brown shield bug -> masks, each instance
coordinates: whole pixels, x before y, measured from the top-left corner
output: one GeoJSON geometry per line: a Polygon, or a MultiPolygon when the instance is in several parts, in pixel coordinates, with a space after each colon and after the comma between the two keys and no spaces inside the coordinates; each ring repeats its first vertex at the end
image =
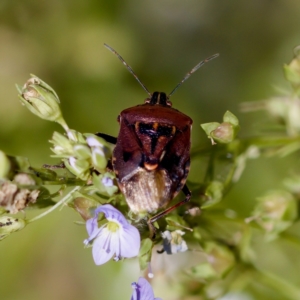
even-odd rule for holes
{"type": "Polygon", "coordinates": [[[152,224],[158,219],[172,211],[179,206],[190,200],[191,193],[186,185],[186,181],[190,166],[190,152],[192,119],[179,111],[173,108],[169,99],[179,86],[204,64],[218,56],[216,54],[202,61],[186,74],[169,95],[162,92],[150,93],[131,68],[117,52],[109,46],[105,44],[107,48],[117,56],[149,95],[142,105],[138,105],[124,110],[119,115],[120,130],[117,138],[97,132],[97,135],[116,145],[113,151],[112,164],[120,188],[132,212],[140,215],[148,213],[153,214],[167,206],[172,199],[182,190],[186,198],[180,202],[149,219],[150,230],[154,229],[152,224]]]}

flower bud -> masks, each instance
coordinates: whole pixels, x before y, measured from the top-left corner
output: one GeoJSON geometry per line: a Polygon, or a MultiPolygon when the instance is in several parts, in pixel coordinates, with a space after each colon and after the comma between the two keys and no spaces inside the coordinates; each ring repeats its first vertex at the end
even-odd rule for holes
{"type": "Polygon", "coordinates": [[[104,172],[107,165],[107,160],[110,155],[111,157],[111,152],[106,143],[102,138],[98,137],[95,135],[89,134],[85,134],[86,138],[86,142],[91,149],[92,153],[91,159],[92,157],[92,164],[94,168],[100,172],[104,172]]]}
{"type": "Polygon", "coordinates": [[[223,123],[212,122],[210,123],[201,124],[202,129],[204,130],[207,135],[211,140],[213,145],[216,144],[216,141],[220,143],[226,144],[232,142],[236,136],[238,131],[239,131],[239,122],[235,115],[228,111],[227,110],[223,117],[223,123]]]}
{"type": "Polygon", "coordinates": [[[53,135],[52,140],[50,141],[53,145],[52,151],[55,153],[54,157],[63,158],[66,166],[69,170],[71,172],[82,180],[86,180],[89,176],[92,170],[96,170],[101,173],[105,173],[108,159],[111,155],[111,151],[106,142],[102,139],[93,134],[82,134],[73,130],[69,130],[67,133],[68,137],[59,133],[55,132],[53,135]]]}
{"type": "Polygon", "coordinates": [[[213,140],[218,142],[221,143],[228,143],[232,141],[233,141],[235,135],[234,132],[234,128],[230,123],[224,122],[223,121],[216,129],[211,132],[211,136],[213,140]]]}
{"type": "Polygon", "coordinates": [[[66,158],[64,161],[65,165],[68,169],[68,170],[79,178],[85,181],[89,178],[90,174],[90,165],[88,161],[83,159],[78,159],[72,156],[67,160],[66,158]]]}
{"type": "Polygon", "coordinates": [[[78,143],[73,146],[73,155],[80,160],[86,160],[90,158],[91,156],[91,151],[89,147],[87,145],[81,144],[78,143]]]}
{"type": "Polygon", "coordinates": [[[13,218],[9,216],[1,216],[0,219],[0,240],[4,239],[5,238],[10,234],[16,231],[18,231],[22,229],[26,226],[26,224],[24,220],[19,218],[13,218]]]}
{"type": "Polygon", "coordinates": [[[272,239],[276,238],[278,234],[288,228],[294,222],[297,217],[297,203],[295,199],[292,194],[283,190],[269,191],[265,196],[258,198],[258,202],[251,217],[247,220],[254,220],[266,231],[268,239],[272,239]]]}
{"type": "MultiPolygon", "coordinates": [[[[66,158],[68,158],[71,156],[75,156],[75,151],[74,146],[79,145],[86,144],[84,138],[82,134],[73,130],[69,130],[68,135],[68,137],[60,133],[56,132],[53,133],[52,140],[49,142],[53,144],[53,148],[50,149],[56,154],[52,157],[66,158]],[[70,140],[69,133],[71,133],[71,138],[70,140]]],[[[80,155],[80,150],[78,147],[77,151],[80,155]]],[[[89,154],[84,156],[86,157],[90,155],[90,152],[89,154]]]]}
{"type": "Polygon", "coordinates": [[[85,134],[83,134],[75,130],[71,129],[70,128],[67,132],[67,135],[70,141],[77,143],[81,143],[86,144],[86,141],[85,134]]]}
{"type": "Polygon", "coordinates": [[[0,185],[0,206],[10,213],[14,214],[26,208],[27,206],[36,202],[40,193],[39,188],[35,185],[37,184],[35,180],[34,176],[29,175],[20,173],[15,176],[13,181],[6,181],[0,185]]]}
{"type": "Polygon", "coordinates": [[[54,90],[47,84],[36,76],[32,75],[30,76],[33,77],[29,79],[22,88],[17,86],[17,88],[20,94],[19,96],[21,103],[27,107],[32,113],[43,119],[50,121],[56,121],[62,125],[67,127],[62,115],[59,105],[60,102],[58,97],[54,90]]]}

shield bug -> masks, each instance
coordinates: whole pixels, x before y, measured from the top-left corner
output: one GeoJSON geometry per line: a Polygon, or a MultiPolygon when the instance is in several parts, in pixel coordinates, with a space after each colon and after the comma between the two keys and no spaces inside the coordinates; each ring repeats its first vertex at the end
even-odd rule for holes
{"type": "Polygon", "coordinates": [[[150,93],[131,68],[113,48],[105,44],[105,47],[115,54],[132,74],[149,96],[142,104],[123,110],[118,117],[120,128],[119,134],[117,138],[101,133],[96,134],[111,143],[115,144],[112,160],[112,165],[121,191],[124,195],[132,212],[136,214],[154,214],[159,210],[166,207],[173,198],[181,191],[186,195],[184,200],[150,218],[148,222],[150,228],[154,229],[152,224],[161,217],[167,214],[190,199],[191,193],[186,184],[190,166],[190,152],[192,119],[188,116],[173,108],[169,99],[183,82],[187,80],[191,75],[207,62],[217,57],[216,54],[200,62],[180,81],[169,95],[163,92],[150,93]]]}

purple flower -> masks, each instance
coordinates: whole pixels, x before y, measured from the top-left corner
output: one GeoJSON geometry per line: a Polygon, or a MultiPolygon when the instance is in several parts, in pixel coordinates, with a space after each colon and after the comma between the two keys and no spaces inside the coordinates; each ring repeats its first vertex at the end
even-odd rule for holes
{"type": "Polygon", "coordinates": [[[129,223],[121,213],[110,204],[106,204],[98,207],[95,211],[95,217],[86,221],[86,229],[90,237],[83,242],[87,245],[92,243],[93,247],[92,251],[94,260],[97,266],[105,263],[113,257],[117,261],[121,258],[128,258],[137,256],[140,248],[140,235],[137,229],[129,223]],[[103,225],[99,228],[98,225],[98,214],[103,212],[108,222],[103,225]]]}
{"type": "Polygon", "coordinates": [[[133,292],[131,298],[131,300],[163,300],[160,298],[154,298],[154,294],[152,288],[150,284],[145,278],[141,277],[140,277],[137,284],[136,282],[132,283],[133,292]]]}

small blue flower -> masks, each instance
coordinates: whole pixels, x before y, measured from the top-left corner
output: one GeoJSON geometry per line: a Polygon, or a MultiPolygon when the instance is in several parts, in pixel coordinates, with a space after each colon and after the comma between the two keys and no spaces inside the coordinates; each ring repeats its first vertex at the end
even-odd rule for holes
{"type": "Polygon", "coordinates": [[[136,282],[132,283],[133,292],[131,298],[131,300],[163,300],[160,298],[154,298],[154,294],[152,288],[150,284],[145,278],[141,277],[140,277],[137,284],[136,282]]]}
{"type": "Polygon", "coordinates": [[[95,211],[95,217],[86,221],[86,229],[90,237],[83,242],[87,245],[92,243],[93,247],[92,251],[94,260],[97,266],[105,263],[113,257],[117,261],[122,258],[130,258],[138,255],[140,247],[140,235],[138,230],[128,222],[122,213],[109,204],[108,204],[97,207],[95,211]],[[98,225],[98,213],[103,213],[108,221],[108,222],[99,228],[98,225]]]}
{"type": "Polygon", "coordinates": [[[108,177],[103,177],[102,182],[104,186],[109,187],[113,186],[114,184],[112,179],[108,177]]]}
{"type": "Polygon", "coordinates": [[[176,230],[172,232],[171,232],[167,230],[168,231],[166,231],[162,233],[163,243],[163,247],[167,254],[174,254],[180,252],[184,252],[188,250],[188,249],[187,245],[185,241],[182,237],[185,233],[184,232],[180,230],[176,230]]]}

